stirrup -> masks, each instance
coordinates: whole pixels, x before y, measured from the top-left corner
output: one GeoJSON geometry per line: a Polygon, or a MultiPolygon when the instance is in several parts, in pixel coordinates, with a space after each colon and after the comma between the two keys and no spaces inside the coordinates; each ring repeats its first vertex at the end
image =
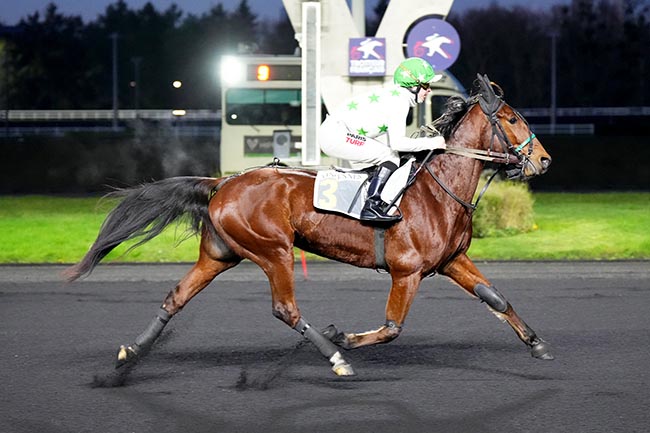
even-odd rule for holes
{"type": "Polygon", "coordinates": [[[361,212],[359,218],[361,221],[382,222],[392,222],[401,220],[401,215],[388,215],[384,213],[379,211],[371,206],[372,207],[364,208],[361,212]]]}
{"type": "Polygon", "coordinates": [[[386,215],[386,216],[367,216],[359,217],[360,221],[369,222],[396,222],[402,219],[399,215],[391,216],[386,215]]]}

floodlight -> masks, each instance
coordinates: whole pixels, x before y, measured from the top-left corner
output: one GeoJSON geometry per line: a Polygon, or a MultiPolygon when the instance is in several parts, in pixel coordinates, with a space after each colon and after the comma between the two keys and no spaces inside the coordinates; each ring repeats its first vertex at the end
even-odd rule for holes
{"type": "Polygon", "coordinates": [[[245,67],[244,63],[237,59],[231,56],[224,56],[222,58],[220,70],[221,76],[221,81],[226,85],[233,85],[245,79],[245,67]]]}

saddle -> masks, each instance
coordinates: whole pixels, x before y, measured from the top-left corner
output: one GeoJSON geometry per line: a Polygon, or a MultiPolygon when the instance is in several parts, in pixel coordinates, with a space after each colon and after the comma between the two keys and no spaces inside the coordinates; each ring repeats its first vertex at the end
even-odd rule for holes
{"type": "MultiPolygon", "coordinates": [[[[359,219],[360,213],[366,201],[369,182],[372,172],[361,170],[356,170],[334,167],[331,169],[318,171],[315,183],[313,201],[314,207],[320,210],[346,215],[355,219],[359,219]]],[[[411,157],[392,174],[381,193],[382,200],[386,203],[393,204],[387,214],[393,215],[401,213],[398,206],[404,191],[408,185],[411,169],[415,158],[411,157]]]]}

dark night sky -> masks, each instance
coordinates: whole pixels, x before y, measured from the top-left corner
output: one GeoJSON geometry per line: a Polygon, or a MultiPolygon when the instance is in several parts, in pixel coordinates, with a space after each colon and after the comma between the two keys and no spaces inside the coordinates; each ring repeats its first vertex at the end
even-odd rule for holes
{"type": "MultiPolygon", "coordinates": [[[[106,6],[116,2],[116,0],[4,0],[0,2],[0,23],[7,25],[16,24],[20,19],[37,11],[42,14],[47,4],[54,3],[58,6],[59,11],[66,15],[81,15],[85,22],[94,20],[97,16],[105,11],[106,6]]],[[[452,7],[452,11],[463,11],[470,8],[489,6],[492,2],[504,7],[517,6],[525,7],[537,10],[546,9],[555,4],[566,4],[571,0],[456,0],[452,7]]],[[[173,3],[177,4],[182,11],[196,15],[204,13],[217,4],[221,4],[228,10],[233,10],[241,0],[148,0],[159,10],[165,10],[173,3]]],[[[264,19],[276,20],[280,16],[283,9],[282,0],[249,0],[248,4],[254,12],[264,19]]],[[[148,2],[146,0],[125,0],[131,9],[138,9],[148,2]]],[[[366,0],[366,10],[371,14],[377,0],[366,0]]]]}

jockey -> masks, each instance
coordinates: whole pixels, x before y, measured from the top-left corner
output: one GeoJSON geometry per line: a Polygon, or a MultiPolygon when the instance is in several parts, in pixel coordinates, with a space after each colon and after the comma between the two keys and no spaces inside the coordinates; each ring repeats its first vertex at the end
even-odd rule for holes
{"type": "Polygon", "coordinates": [[[380,195],[389,177],[398,168],[400,160],[399,152],[414,152],[436,149],[444,149],[446,145],[443,137],[410,138],[406,136],[406,119],[410,108],[424,101],[430,91],[430,86],[436,75],[431,65],[423,59],[415,57],[402,61],[394,72],[394,86],[376,89],[365,94],[353,96],[332,111],[322,124],[319,133],[319,140],[322,151],[332,157],[348,160],[354,168],[377,167],[368,187],[368,197],[360,215],[361,221],[391,222],[402,218],[397,215],[387,215],[387,204],[383,202],[380,195]]]}

